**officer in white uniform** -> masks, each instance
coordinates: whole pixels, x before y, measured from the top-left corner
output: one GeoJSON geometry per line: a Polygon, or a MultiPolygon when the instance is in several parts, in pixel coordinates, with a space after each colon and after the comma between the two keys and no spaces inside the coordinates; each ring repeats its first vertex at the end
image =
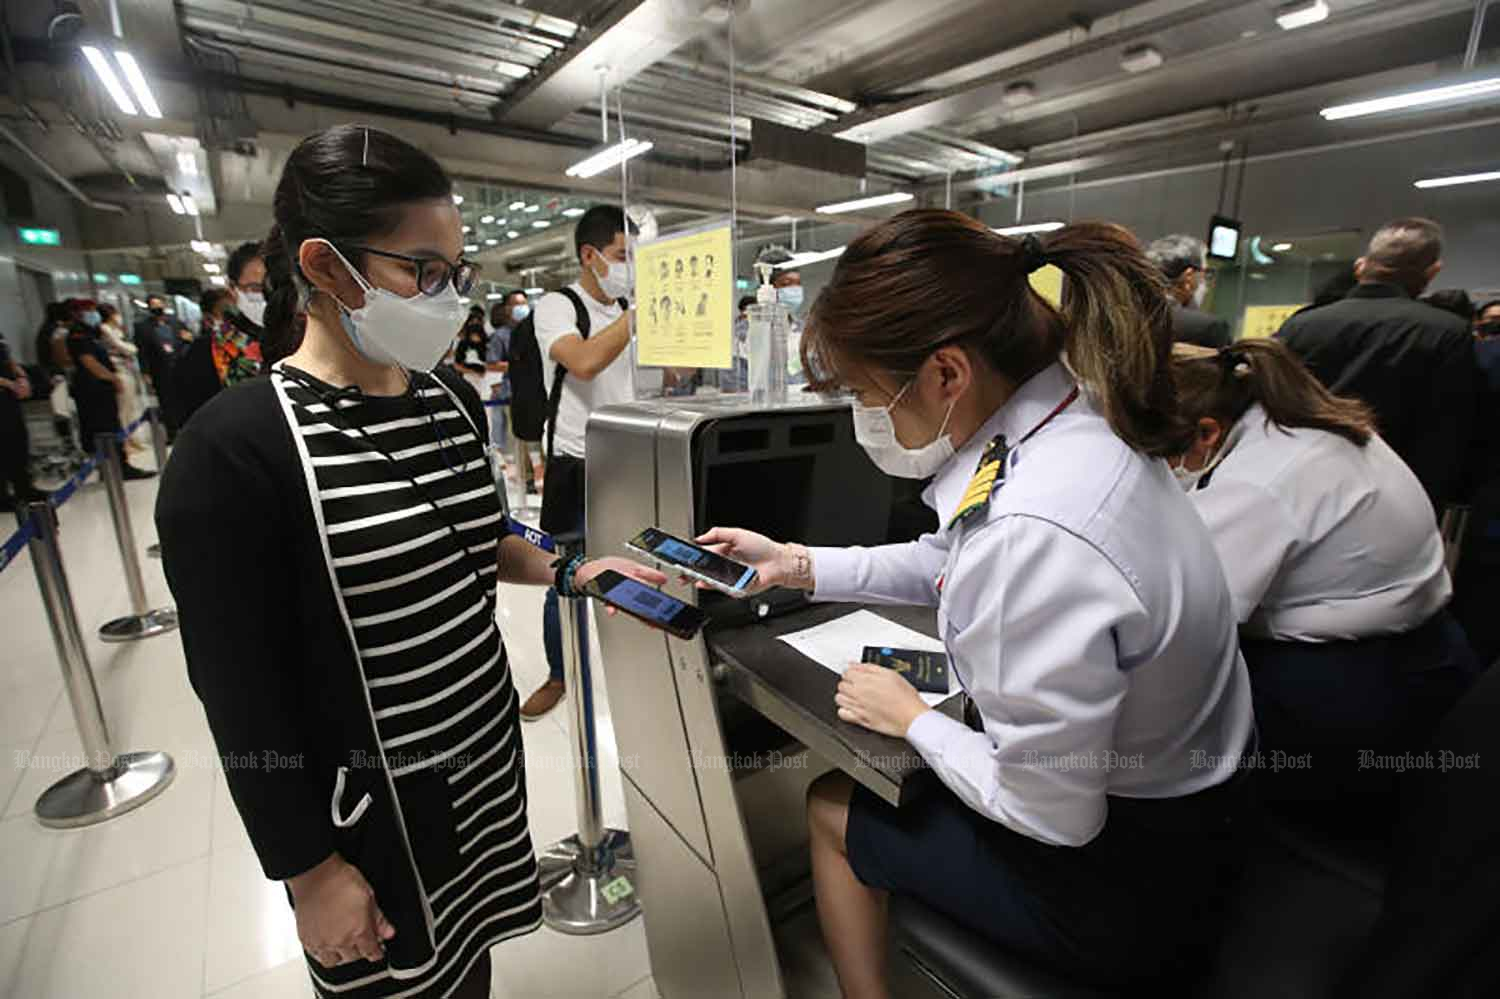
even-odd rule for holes
{"type": "Polygon", "coordinates": [[[1278,341],[1246,340],[1220,350],[1178,344],[1173,355],[1181,410],[1197,425],[1192,444],[1173,468],[1213,538],[1225,568],[1250,672],[1262,750],[1281,751],[1290,766],[1266,775],[1269,794],[1343,810],[1351,793],[1386,790],[1388,775],[1360,765],[1361,750],[1397,754],[1423,746],[1440,716],[1468,685],[1477,667],[1461,629],[1446,610],[1452,589],[1430,503],[1417,477],[1375,431],[1372,412],[1360,401],[1331,395],[1278,341]]]}
{"type": "Polygon", "coordinates": [[[820,599],[936,606],[949,661],[978,713],[974,729],[929,709],[900,675],[876,666],[850,666],[838,690],[841,719],[910,741],[945,785],[904,809],[892,809],[836,773],[817,781],[810,796],[811,847],[820,920],[845,996],[884,996],[885,904],[890,890],[911,895],[1003,945],[1091,983],[1140,982],[1169,974],[1213,939],[1224,876],[1238,861],[1233,833],[1244,805],[1238,763],[1253,739],[1249,684],[1238,646],[1231,600],[1214,547],[1159,456],[1180,450],[1191,428],[1175,417],[1170,381],[1170,325],[1151,266],[1125,231],[1104,225],[1068,226],[1042,243],[1007,239],[956,213],[917,210],[897,216],[851,243],[808,323],[804,353],[820,388],[838,384],[855,392],[855,433],[877,465],[894,476],[935,477],[925,496],[941,527],[916,542],[869,549],[809,549],[733,529],[714,529],[701,540],[755,566],[763,583],[803,587],[820,599]],[[1061,314],[1028,288],[1027,274],[1048,262],[1068,277],[1071,297],[1061,314]],[[940,314],[909,310],[918,297],[945,303],[940,314]]]}

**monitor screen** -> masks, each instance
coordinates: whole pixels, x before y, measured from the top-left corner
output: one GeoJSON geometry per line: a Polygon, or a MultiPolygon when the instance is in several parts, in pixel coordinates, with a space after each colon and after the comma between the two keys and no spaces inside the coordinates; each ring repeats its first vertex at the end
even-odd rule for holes
{"type": "Polygon", "coordinates": [[[1239,221],[1216,215],[1211,218],[1208,241],[1208,255],[1213,258],[1225,260],[1233,260],[1237,258],[1241,227],[1239,221]]]}

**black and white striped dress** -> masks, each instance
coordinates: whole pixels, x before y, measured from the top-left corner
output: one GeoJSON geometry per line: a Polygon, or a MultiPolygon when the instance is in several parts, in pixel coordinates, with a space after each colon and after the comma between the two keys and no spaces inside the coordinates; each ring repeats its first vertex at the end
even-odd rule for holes
{"type": "MultiPolygon", "coordinates": [[[[308,962],[319,994],[344,998],[446,997],[490,945],[535,928],[541,922],[537,870],[528,828],[518,702],[494,616],[497,546],[503,518],[478,433],[457,398],[431,374],[413,373],[411,391],[400,397],[375,397],[331,388],[294,369],[279,366],[272,379],[295,436],[342,609],[359,658],[369,704],[437,945],[435,957],[416,967],[372,966],[364,962],[330,969],[308,962]]],[[[352,801],[344,820],[357,821],[352,801]]]]}

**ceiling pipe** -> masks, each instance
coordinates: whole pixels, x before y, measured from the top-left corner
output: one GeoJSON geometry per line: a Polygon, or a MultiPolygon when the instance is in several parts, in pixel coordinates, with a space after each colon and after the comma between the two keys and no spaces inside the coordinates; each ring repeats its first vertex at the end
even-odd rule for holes
{"type": "Polygon", "coordinates": [[[10,142],[24,154],[46,175],[76,200],[92,209],[126,214],[126,207],[116,204],[94,200],[34,151],[13,131],[6,125],[0,123],[0,137],[10,142]]]}

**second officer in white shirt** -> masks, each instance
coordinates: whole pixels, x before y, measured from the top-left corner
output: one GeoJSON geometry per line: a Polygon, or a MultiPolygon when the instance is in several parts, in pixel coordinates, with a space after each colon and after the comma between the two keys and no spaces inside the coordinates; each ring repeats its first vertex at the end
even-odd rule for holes
{"type": "Polygon", "coordinates": [[[1360,763],[1363,750],[1390,755],[1421,748],[1439,719],[1479,669],[1461,628],[1446,610],[1452,591],[1442,541],[1420,480],[1375,431],[1373,413],[1360,401],[1330,394],[1288,349],[1274,340],[1244,340],[1219,350],[1179,344],[1173,354],[1180,409],[1196,425],[1192,443],[1173,468],[1205,522],[1223,561],[1250,673],[1261,748],[1307,764],[1267,773],[1266,791],[1271,797],[1318,803],[1346,813],[1353,793],[1385,791],[1390,775],[1360,763]]]}
{"type": "Polygon", "coordinates": [[[1170,365],[1171,325],[1158,273],[1126,230],[1099,224],[1069,225],[1041,241],[1006,239],[961,213],[912,210],[868,231],[850,244],[814,308],[802,346],[815,387],[852,390],[856,435],[877,465],[892,475],[934,479],[924,498],[938,513],[940,528],[913,543],[866,549],[808,549],[733,529],[713,529],[701,539],[756,567],[763,582],[811,589],[817,599],[934,605],[951,665],[978,712],[974,729],[929,709],[899,674],[873,666],[850,666],[838,688],[841,719],[910,741],[946,787],[898,810],[835,774],[816,781],[808,799],[814,881],[822,929],[845,996],[884,997],[887,893],[909,894],[1008,948],[1090,983],[1139,982],[1177,973],[1215,938],[1224,879],[1238,861],[1235,832],[1244,804],[1238,764],[1252,737],[1250,691],[1222,569],[1211,540],[1160,456],[1180,454],[1192,429],[1176,412],[1170,365]],[[1050,262],[1068,278],[1061,312],[1030,288],[1028,274],[1050,262]]]}

